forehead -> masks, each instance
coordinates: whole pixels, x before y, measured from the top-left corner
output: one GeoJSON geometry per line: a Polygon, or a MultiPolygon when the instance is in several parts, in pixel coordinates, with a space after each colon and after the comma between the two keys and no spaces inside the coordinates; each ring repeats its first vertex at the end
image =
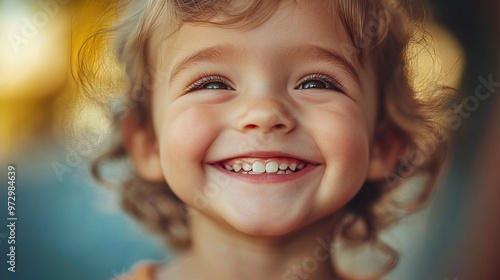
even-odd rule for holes
{"type": "MultiPolygon", "coordinates": [[[[240,50],[249,49],[269,52],[274,51],[280,52],[292,45],[305,44],[314,44],[326,49],[333,50],[354,63],[357,57],[354,55],[352,43],[348,35],[345,31],[333,1],[297,1],[282,1],[280,5],[263,19],[262,11],[250,14],[239,21],[226,25],[225,22],[232,19],[220,14],[207,21],[181,23],[174,31],[172,27],[176,25],[171,22],[165,23],[155,29],[149,47],[154,61],[160,62],[167,61],[171,62],[171,58],[192,52],[198,49],[223,44],[238,46],[240,50]]],[[[235,2],[242,2],[232,0],[233,6],[239,6],[235,2]]]]}

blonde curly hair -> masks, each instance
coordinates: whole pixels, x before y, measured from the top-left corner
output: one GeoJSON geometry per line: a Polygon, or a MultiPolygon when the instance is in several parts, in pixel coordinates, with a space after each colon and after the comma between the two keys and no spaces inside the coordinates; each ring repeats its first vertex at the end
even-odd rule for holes
{"type": "MultiPolygon", "coordinates": [[[[338,15],[351,40],[344,48],[359,61],[370,60],[376,72],[377,88],[379,103],[377,123],[386,125],[392,133],[404,139],[405,146],[395,170],[388,170],[386,180],[365,183],[357,195],[341,209],[337,237],[352,245],[371,243],[392,256],[384,271],[389,271],[397,264],[398,252],[379,239],[380,232],[399,219],[420,208],[429,196],[436,182],[445,158],[448,133],[446,110],[453,94],[446,88],[428,87],[428,92],[416,92],[412,86],[407,51],[409,43],[423,41],[423,37],[414,35],[424,27],[426,20],[425,5],[416,1],[392,0],[330,0],[331,7],[338,15]],[[422,190],[410,201],[398,201],[398,191],[407,186],[404,181],[418,174],[423,175],[422,190]]],[[[150,83],[154,74],[148,66],[148,43],[156,27],[166,18],[177,26],[190,22],[208,22],[220,25],[234,25],[245,28],[250,28],[263,22],[273,14],[282,1],[251,0],[237,12],[228,10],[230,0],[126,0],[103,2],[101,9],[108,19],[115,19],[113,24],[96,33],[82,48],[80,60],[82,66],[80,76],[84,89],[96,96],[101,88],[97,84],[108,78],[104,64],[95,54],[103,49],[103,42],[111,36],[115,43],[114,52],[126,75],[127,84],[124,94],[128,114],[133,114],[138,117],[137,125],[145,125],[150,122],[150,83]]],[[[189,227],[183,202],[179,200],[166,184],[151,184],[134,175],[118,186],[124,210],[158,234],[173,248],[181,250],[188,248],[190,244],[189,227]]],[[[92,167],[93,175],[102,182],[107,181],[102,172],[102,167],[128,158],[118,132],[114,134],[114,145],[94,161],[92,167]]],[[[120,128],[124,112],[115,112],[114,127],[120,128]]]]}

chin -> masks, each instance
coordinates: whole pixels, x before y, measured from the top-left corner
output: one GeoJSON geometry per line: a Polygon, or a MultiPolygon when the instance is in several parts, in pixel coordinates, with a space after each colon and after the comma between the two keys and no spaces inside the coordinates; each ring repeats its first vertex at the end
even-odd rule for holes
{"type": "Polygon", "coordinates": [[[277,225],[274,223],[261,223],[256,224],[252,223],[231,225],[237,230],[242,233],[247,235],[258,236],[279,236],[288,234],[300,228],[298,224],[281,224],[277,225]]]}
{"type": "Polygon", "coordinates": [[[242,233],[249,235],[272,236],[284,235],[297,230],[304,226],[306,219],[306,211],[287,211],[287,213],[283,213],[283,211],[268,211],[267,209],[263,209],[263,211],[245,211],[233,212],[229,214],[225,218],[226,223],[230,224],[233,228],[242,233]]]}

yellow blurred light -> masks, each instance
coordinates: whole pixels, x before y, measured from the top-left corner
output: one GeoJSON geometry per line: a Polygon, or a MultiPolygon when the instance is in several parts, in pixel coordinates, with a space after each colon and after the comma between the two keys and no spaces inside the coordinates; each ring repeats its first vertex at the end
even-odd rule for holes
{"type": "Polygon", "coordinates": [[[436,25],[429,28],[429,34],[416,33],[416,41],[411,43],[407,50],[407,55],[410,59],[410,64],[409,71],[413,79],[412,82],[414,89],[420,94],[432,92],[433,87],[437,84],[458,88],[464,69],[464,53],[462,48],[458,42],[449,31],[448,31],[436,25]]]}
{"type": "Polygon", "coordinates": [[[5,39],[0,41],[0,98],[32,98],[41,97],[52,94],[63,86],[68,76],[69,59],[71,39],[71,32],[69,14],[62,6],[46,7],[38,3],[50,3],[46,1],[35,2],[32,6],[22,5],[22,1],[10,2],[8,9],[3,8],[0,14],[0,35],[5,39]]]}

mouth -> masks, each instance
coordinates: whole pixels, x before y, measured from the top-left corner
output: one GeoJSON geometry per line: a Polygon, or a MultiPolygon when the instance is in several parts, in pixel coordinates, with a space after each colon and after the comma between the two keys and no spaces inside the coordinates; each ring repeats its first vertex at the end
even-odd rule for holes
{"type": "Polygon", "coordinates": [[[216,164],[230,172],[239,174],[248,175],[270,174],[277,175],[288,175],[300,172],[301,171],[311,164],[302,160],[292,158],[280,157],[274,158],[237,158],[225,160],[216,164]]]}

